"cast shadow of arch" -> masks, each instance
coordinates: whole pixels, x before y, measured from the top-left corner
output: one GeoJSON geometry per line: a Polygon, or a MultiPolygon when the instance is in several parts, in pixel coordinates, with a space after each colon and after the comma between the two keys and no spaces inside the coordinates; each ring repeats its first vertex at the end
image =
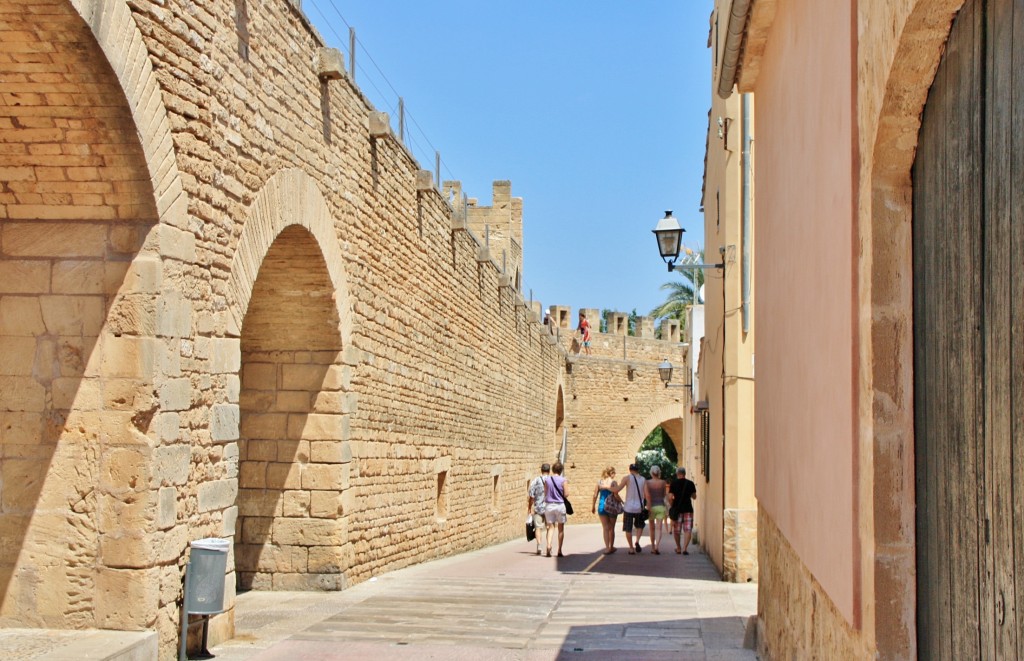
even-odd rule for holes
{"type": "MultiPolygon", "coordinates": [[[[97,626],[90,604],[98,570],[118,562],[113,534],[127,511],[144,523],[148,481],[118,474],[103,481],[114,447],[144,447],[155,407],[142,337],[151,335],[155,296],[137,294],[141,281],[159,285],[160,262],[142,251],[159,217],[145,157],[125,94],[89,28],[74,11],[45,16],[29,13],[4,17],[54,49],[47,61],[67,85],[86,80],[95,91],[78,95],[21,94],[19,103],[0,107],[0,118],[11,118],[14,128],[5,130],[5,142],[25,146],[21,167],[4,169],[8,212],[0,227],[0,453],[0,623],[62,627],[97,626]],[[45,131],[39,121],[51,122],[45,131]]],[[[10,84],[25,93],[32,84],[21,81],[18,62],[0,63],[0,93],[10,84]]]]}

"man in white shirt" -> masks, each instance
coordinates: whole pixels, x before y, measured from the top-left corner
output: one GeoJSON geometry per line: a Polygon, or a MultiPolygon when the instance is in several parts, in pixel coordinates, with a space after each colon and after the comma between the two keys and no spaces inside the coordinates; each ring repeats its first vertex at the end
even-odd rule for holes
{"type": "Polygon", "coordinates": [[[618,484],[617,488],[611,489],[617,493],[625,486],[628,495],[624,498],[623,529],[626,536],[629,554],[635,554],[641,551],[640,541],[642,540],[646,519],[644,515],[645,505],[643,497],[646,481],[644,477],[640,475],[636,464],[630,464],[629,469],[629,475],[618,484]],[[636,540],[634,544],[633,537],[634,526],[636,530],[636,540]]]}
{"type": "Polygon", "coordinates": [[[541,467],[541,475],[534,478],[530,483],[528,489],[528,514],[531,514],[535,529],[536,538],[536,554],[541,556],[541,540],[545,538],[546,528],[545,512],[546,508],[545,490],[543,481],[543,477],[550,475],[550,464],[544,463],[541,467]]]}

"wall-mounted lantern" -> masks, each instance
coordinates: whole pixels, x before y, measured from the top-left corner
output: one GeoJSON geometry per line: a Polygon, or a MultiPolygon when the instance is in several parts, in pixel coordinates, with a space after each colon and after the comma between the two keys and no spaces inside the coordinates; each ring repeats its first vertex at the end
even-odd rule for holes
{"type": "Polygon", "coordinates": [[[692,384],[674,384],[670,383],[674,367],[666,358],[658,367],[659,375],[666,388],[691,388],[692,384]]]}

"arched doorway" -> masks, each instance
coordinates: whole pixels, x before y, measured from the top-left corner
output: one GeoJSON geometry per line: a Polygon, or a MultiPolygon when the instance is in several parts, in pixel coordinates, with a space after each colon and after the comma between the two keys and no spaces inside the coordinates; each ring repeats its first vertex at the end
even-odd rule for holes
{"type": "Polygon", "coordinates": [[[565,426],[565,411],[563,390],[560,384],[557,394],[555,412],[554,456],[560,460],[564,460],[563,452],[563,441],[567,447],[568,441],[565,426]]]}
{"type": "Polygon", "coordinates": [[[1024,558],[1024,520],[1014,514],[1024,506],[1024,494],[1018,487],[1024,474],[1024,457],[1017,453],[1024,427],[1018,421],[1024,413],[1024,364],[1016,350],[1024,338],[1024,311],[1017,302],[1024,299],[1024,278],[1018,274],[1024,259],[1024,197],[1020,194],[1024,163],[1020,131],[1024,83],[1015,54],[1024,35],[1024,8],[1010,0],[970,0],[957,15],[924,111],[913,175],[915,464],[916,482],[918,655],[922,658],[1020,658],[1024,652],[1024,591],[1015,585],[1015,575],[1024,558]]]}
{"type": "Polygon", "coordinates": [[[238,506],[239,516],[235,540],[237,581],[240,589],[292,590],[297,589],[339,589],[344,586],[347,532],[342,506],[342,492],[347,484],[350,457],[345,436],[345,368],[341,363],[342,340],[334,286],[317,239],[307,228],[292,224],[279,233],[260,265],[241,327],[241,429],[238,506]]]}

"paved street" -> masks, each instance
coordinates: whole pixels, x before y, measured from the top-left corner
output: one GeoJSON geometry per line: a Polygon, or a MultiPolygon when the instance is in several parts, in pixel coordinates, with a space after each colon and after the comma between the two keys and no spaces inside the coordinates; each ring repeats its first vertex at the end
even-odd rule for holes
{"type": "Polygon", "coordinates": [[[675,555],[672,542],[662,543],[662,555],[651,555],[646,539],[642,555],[628,556],[621,531],[617,532],[618,552],[609,556],[601,555],[600,527],[596,525],[571,526],[566,530],[565,558],[536,557],[532,542],[515,541],[390,573],[339,593],[253,592],[239,595],[236,616],[236,638],[211,650],[219,661],[331,661],[345,659],[465,659],[497,661],[527,660],[658,659],[725,661],[757,658],[744,644],[752,645],[751,618],[756,612],[756,584],[738,585],[721,582],[708,558],[692,546],[690,556],[675,555]]]}

